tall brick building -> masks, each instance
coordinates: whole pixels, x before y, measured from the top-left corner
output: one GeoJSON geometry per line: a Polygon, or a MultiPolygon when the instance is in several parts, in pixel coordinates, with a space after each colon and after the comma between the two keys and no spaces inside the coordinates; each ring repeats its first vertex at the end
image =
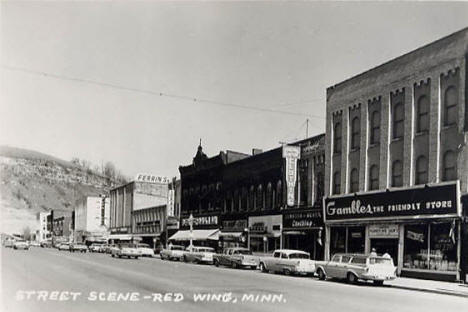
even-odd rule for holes
{"type": "Polygon", "coordinates": [[[337,84],[327,89],[326,160],[325,192],[327,196],[324,209],[326,229],[326,258],[337,252],[370,252],[373,247],[380,253],[391,253],[401,275],[450,280],[465,279],[468,253],[467,243],[466,214],[467,207],[463,207],[462,199],[468,192],[468,84],[466,75],[468,68],[468,29],[464,29],[337,84]]]}

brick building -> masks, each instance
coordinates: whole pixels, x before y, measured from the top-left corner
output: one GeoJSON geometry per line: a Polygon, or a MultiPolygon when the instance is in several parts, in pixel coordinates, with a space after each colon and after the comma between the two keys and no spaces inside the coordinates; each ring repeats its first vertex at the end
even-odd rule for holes
{"type": "Polygon", "coordinates": [[[468,193],[468,108],[467,87],[468,29],[464,29],[342,82],[327,89],[326,158],[325,192],[328,196],[325,201],[326,245],[326,257],[336,252],[370,252],[371,248],[376,248],[379,253],[389,252],[398,266],[398,271],[401,275],[453,280],[463,278],[466,271],[466,243],[462,244],[467,232],[463,217],[461,197],[468,193]]]}

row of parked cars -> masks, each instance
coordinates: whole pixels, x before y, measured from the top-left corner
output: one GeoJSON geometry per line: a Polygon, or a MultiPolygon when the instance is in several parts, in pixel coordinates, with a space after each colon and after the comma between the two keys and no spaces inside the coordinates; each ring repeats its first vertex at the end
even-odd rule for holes
{"type": "Polygon", "coordinates": [[[249,249],[237,247],[238,248],[228,248],[219,254],[215,253],[214,249],[209,247],[202,247],[190,246],[186,248],[178,245],[173,245],[161,251],[160,256],[162,260],[175,260],[187,262],[214,264],[216,266],[228,266],[234,268],[241,268],[258,269],[262,272],[281,273],[288,275],[299,275],[318,276],[319,279],[324,280],[328,278],[341,279],[345,279],[351,283],[355,283],[359,280],[371,281],[377,285],[381,285],[386,281],[396,279],[396,270],[392,258],[370,254],[334,254],[330,261],[318,261],[310,259],[310,254],[303,251],[286,249],[275,250],[270,256],[255,256],[249,249]]]}

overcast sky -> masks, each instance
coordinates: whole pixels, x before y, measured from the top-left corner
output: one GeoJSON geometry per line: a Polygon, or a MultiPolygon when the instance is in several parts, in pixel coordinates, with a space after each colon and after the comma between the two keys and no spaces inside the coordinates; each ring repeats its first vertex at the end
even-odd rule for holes
{"type": "Polygon", "coordinates": [[[404,3],[244,2],[240,3],[190,2],[26,2],[2,1],[1,6],[1,47],[0,144],[32,149],[69,160],[74,156],[90,160],[96,164],[110,160],[129,177],[141,172],[171,176],[178,175],[178,165],[190,165],[201,137],[205,153],[212,156],[226,149],[250,153],[252,148],[273,149],[281,142],[304,138],[306,134],[305,121],[310,118],[309,136],[325,132],[325,92],[328,87],[407,52],[468,26],[468,3],[404,3]],[[164,94],[183,96],[260,109],[254,110],[164,96],[164,94]],[[261,109],[285,111],[295,114],[270,112],[261,109]]]}

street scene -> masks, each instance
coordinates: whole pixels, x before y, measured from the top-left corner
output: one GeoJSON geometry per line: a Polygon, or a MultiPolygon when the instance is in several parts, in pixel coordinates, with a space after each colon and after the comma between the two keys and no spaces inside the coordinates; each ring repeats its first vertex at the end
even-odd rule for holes
{"type": "Polygon", "coordinates": [[[144,1],[31,2],[2,1],[0,116],[0,311],[15,311],[455,311],[468,309],[468,23],[468,2],[282,2],[144,1]]]}

